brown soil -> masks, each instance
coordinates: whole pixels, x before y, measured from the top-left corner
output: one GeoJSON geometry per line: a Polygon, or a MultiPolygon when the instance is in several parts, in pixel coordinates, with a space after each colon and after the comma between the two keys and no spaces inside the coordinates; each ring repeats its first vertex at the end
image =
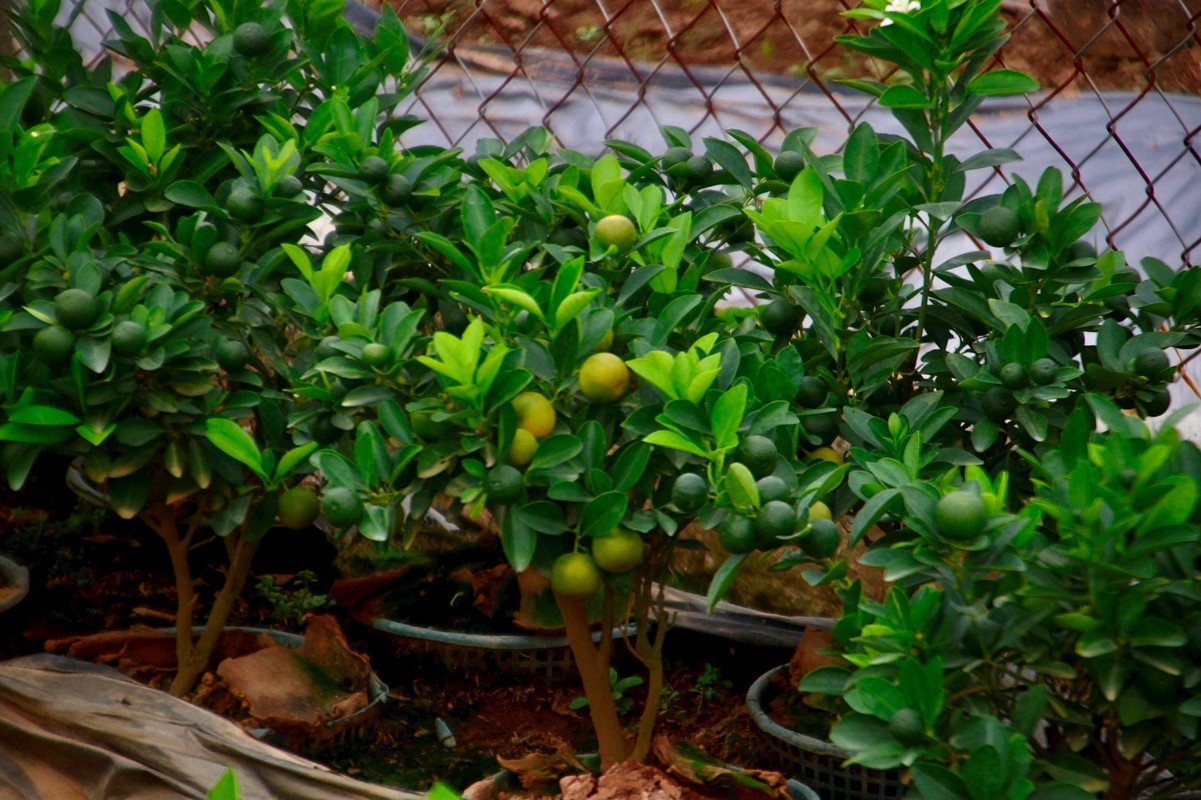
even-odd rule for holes
{"type": "MultiPolygon", "coordinates": [[[[420,651],[343,617],[343,627],[353,648],[370,656],[373,669],[391,688],[390,699],[368,724],[340,734],[336,741],[302,753],[354,777],[422,790],[442,779],[458,790],[499,769],[498,757],[516,759],[535,754],[595,752],[587,710],[570,708],[581,691],[571,672],[554,681],[543,675],[446,668],[441,651],[420,651]],[[440,718],[457,741],[453,749],[439,742],[440,718]]],[[[155,627],[170,624],[174,598],[162,545],[140,525],[112,519],[86,505],[71,513],[73,497],[45,496],[35,491],[19,497],[0,495],[5,549],[29,566],[33,575],[31,596],[5,615],[0,658],[41,651],[51,639],[127,629],[141,622],[155,627]]],[[[741,646],[679,629],[668,637],[668,691],[657,731],[673,741],[695,744],[718,761],[752,767],[765,763],[766,751],[743,707],[742,697],[751,681],[767,667],[788,659],[788,651],[741,646]]],[[[280,584],[299,569],[325,570],[333,559],[314,542],[296,547],[296,534],[289,533],[286,547],[255,563],[256,576],[276,575],[280,584]]],[[[135,649],[122,645],[120,657],[107,658],[143,680],[162,685],[170,675],[155,659],[174,655],[169,639],[164,648],[137,638],[135,649]],[[150,656],[140,666],[128,658],[134,650],[150,656]]],[[[193,699],[250,727],[260,727],[218,681],[216,668],[205,678],[193,699]]],[[[253,578],[232,623],[278,627],[279,613],[255,590],[253,578]]],[[[206,598],[219,583],[222,549],[217,541],[193,552],[206,598]]],[[[641,666],[619,646],[616,667],[622,677],[643,673],[641,666]]],[[[645,692],[642,686],[628,690],[635,703],[623,719],[633,724],[645,692]]],[[[316,592],[328,591],[329,579],[315,585],[316,592]]]]}
{"type": "MultiPolygon", "coordinates": [[[[633,62],[741,67],[749,72],[811,75],[821,79],[878,74],[877,66],[834,45],[833,38],[863,25],[841,17],[841,12],[858,4],[850,0],[628,0],[605,4],[611,15],[607,22],[595,0],[387,0],[418,34],[431,33],[444,21],[444,36],[458,45],[504,46],[514,51],[538,48],[633,62]]],[[[1033,73],[1047,89],[1086,90],[1091,84],[1101,89],[1144,90],[1151,80],[1162,90],[1191,93],[1201,92],[1201,46],[1190,28],[1190,17],[1176,0],[1128,0],[1111,20],[1103,0],[1040,0],[1041,13],[1031,10],[1031,0],[1010,0],[1003,8],[1014,35],[1000,55],[1006,65],[1033,73]]],[[[1188,0],[1194,19],[1201,2],[1188,0]]]]}

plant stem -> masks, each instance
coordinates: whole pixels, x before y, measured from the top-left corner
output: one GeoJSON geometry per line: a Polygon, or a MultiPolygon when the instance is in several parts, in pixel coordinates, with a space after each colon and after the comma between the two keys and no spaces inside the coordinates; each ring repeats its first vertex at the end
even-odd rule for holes
{"type": "MultiPolygon", "coordinates": [[[[654,602],[656,625],[653,641],[639,636],[638,647],[640,660],[646,665],[648,672],[647,695],[640,719],[637,736],[631,758],[644,763],[650,755],[655,724],[659,712],[664,682],[664,670],[662,652],[666,635],[669,625],[663,599],[663,582],[659,581],[659,594],[654,602]]],[[[640,635],[646,621],[642,620],[640,624],[640,635]]]]}
{"type": "Polygon", "coordinates": [[[177,597],[177,606],[175,615],[176,659],[178,664],[183,664],[191,657],[193,646],[191,633],[195,604],[195,592],[188,557],[190,545],[189,538],[180,537],[176,517],[171,508],[160,503],[152,506],[143,513],[142,519],[162,540],[167,548],[171,562],[177,597]]]}
{"type": "MultiPolygon", "coordinates": [[[[224,583],[214,602],[208,619],[200,638],[190,650],[188,657],[180,662],[178,671],[170,687],[171,695],[183,696],[193,689],[208,665],[221,633],[226,625],[249,574],[251,564],[260,540],[250,541],[241,534],[229,534],[237,537],[224,583]]],[[[190,639],[191,624],[186,628],[181,628],[190,639]]]]}
{"type": "Polygon", "coordinates": [[[609,664],[599,649],[593,645],[585,607],[582,600],[566,598],[556,593],[555,598],[563,619],[568,640],[580,675],[592,722],[597,737],[602,770],[624,761],[628,753],[628,747],[622,732],[609,677],[609,664]]]}

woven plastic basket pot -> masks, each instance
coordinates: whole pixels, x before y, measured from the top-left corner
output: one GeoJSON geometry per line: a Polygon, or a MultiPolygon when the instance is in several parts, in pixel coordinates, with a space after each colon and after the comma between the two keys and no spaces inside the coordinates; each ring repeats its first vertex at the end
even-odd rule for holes
{"type": "MultiPolygon", "coordinates": [[[[531,673],[552,680],[562,680],[573,677],[571,652],[567,637],[525,634],[478,634],[422,627],[380,617],[372,623],[374,628],[397,637],[411,648],[440,656],[447,668],[468,671],[495,670],[508,673],[531,673]]],[[[615,627],[611,633],[615,639],[633,635],[636,628],[632,625],[615,627]]],[[[602,631],[593,632],[593,640],[599,643],[602,631]]]]}
{"type": "Polygon", "coordinates": [[[900,781],[900,772],[868,769],[858,765],[842,766],[850,754],[831,743],[790,730],[771,719],[764,709],[780,690],[772,683],[773,677],[786,670],[789,665],[781,665],[758,677],[748,690],[746,700],[748,710],[768,746],[777,758],[781,768],[812,789],[824,800],[877,800],[903,798],[908,788],[900,781]]]}

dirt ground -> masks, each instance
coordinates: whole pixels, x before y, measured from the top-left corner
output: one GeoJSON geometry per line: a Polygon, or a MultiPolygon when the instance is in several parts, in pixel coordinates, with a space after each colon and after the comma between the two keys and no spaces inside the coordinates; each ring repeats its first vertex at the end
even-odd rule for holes
{"type": "MultiPolygon", "coordinates": [[[[855,0],[387,0],[418,35],[428,35],[445,23],[443,37],[459,45],[504,45],[516,51],[538,48],[637,62],[740,66],[750,73],[812,74],[822,79],[879,74],[879,67],[834,45],[834,36],[853,31],[852,22],[839,15],[855,0]]],[[[1201,7],[1200,0],[1125,0],[1111,10],[1109,0],[1037,0],[1038,11],[1031,7],[1035,0],[1011,0],[1003,5],[1013,36],[1000,55],[1005,65],[1032,72],[1046,88],[1079,91],[1090,87],[1141,91],[1151,84],[1166,92],[1201,93],[1201,42],[1192,29],[1201,7]]]]}

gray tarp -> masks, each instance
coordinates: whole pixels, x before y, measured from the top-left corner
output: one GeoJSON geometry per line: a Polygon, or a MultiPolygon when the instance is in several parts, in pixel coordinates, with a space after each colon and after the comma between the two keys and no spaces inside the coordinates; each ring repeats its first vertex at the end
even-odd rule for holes
{"type": "Polygon", "coordinates": [[[230,721],[126,677],[110,668],[55,655],[36,655],[0,663],[0,800],[150,800],[201,799],[228,768],[235,769],[243,800],[415,800],[423,795],[358,782],[257,740],[230,721]]]}

